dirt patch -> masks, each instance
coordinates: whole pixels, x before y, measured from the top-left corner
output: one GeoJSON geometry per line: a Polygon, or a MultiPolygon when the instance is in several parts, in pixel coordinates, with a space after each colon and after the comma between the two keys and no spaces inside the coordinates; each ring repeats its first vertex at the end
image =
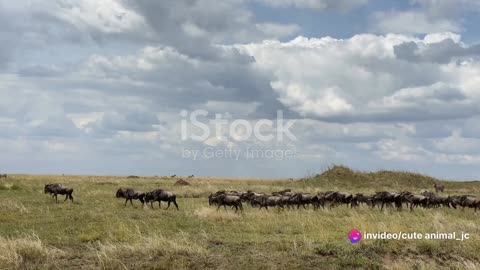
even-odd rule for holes
{"type": "Polygon", "coordinates": [[[191,185],[188,181],[181,179],[177,181],[176,181],[174,185],[179,186],[187,186],[191,185]]]}

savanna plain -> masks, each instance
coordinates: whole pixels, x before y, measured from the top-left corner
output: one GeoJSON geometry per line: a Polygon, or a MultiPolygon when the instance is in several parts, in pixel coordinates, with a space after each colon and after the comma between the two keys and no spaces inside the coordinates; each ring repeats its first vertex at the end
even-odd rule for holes
{"type": "Polygon", "coordinates": [[[377,191],[410,191],[418,194],[423,189],[432,190],[433,183],[441,183],[446,187],[442,196],[468,194],[480,196],[480,182],[444,181],[416,173],[384,171],[372,172],[358,172],[342,166],[335,166],[317,175],[300,179],[242,179],[199,177],[194,178],[159,176],[132,178],[121,176],[27,175],[13,175],[0,179],[0,269],[480,269],[480,211],[456,209],[445,207],[397,211],[393,208],[372,209],[365,205],[352,209],[344,205],[315,210],[311,206],[306,209],[257,209],[245,204],[243,212],[209,206],[207,196],[219,190],[250,190],[267,193],[286,189],[314,193],[331,190],[358,193],[372,194],[377,191]],[[364,240],[352,245],[346,236],[352,228],[368,232],[468,232],[471,237],[466,241],[444,240],[364,240]],[[115,191],[119,188],[131,187],[143,191],[163,188],[176,194],[180,210],[171,207],[166,211],[166,204],[142,207],[139,201],[124,206],[124,200],[115,198],[115,191]],[[62,183],[73,188],[74,202],[65,201],[60,194],[58,205],[43,189],[45,183],[62,183]],[[180,179],[184,179],[191,184],[187,186],[174,185],[180,179]]]}

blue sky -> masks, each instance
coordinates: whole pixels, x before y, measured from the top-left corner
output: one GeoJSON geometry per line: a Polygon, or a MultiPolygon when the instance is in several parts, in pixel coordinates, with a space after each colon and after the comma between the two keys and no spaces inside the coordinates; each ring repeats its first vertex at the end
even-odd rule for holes
{"type": "MultiPolygon", "coordinates": [[[[257,177],[299,177],[318,172],[333,164],[344,164],[360,170],[410,170],[443,178],[477,180],[480,173],[480,29],[480,2],[467,0],[420,0],[398,1],[363,0],[187,0],[170,1],[82,0],[35,1],[0,1],[0,152],[0,173],[67,173],[82,174],[194,175],[257,177]],[[181,111],[193,112],[198,110],[210,113],[202,121],[211,120],[217,114],[230,121],[240,120],[253,126],[265,120],[276,121],[277,110],[294,123],[291,129],[296,139],[263,141],[255,135],[239,141],[224,127],[221,137],[211,136],[203,140],[182,140],[181,111]],[[185,151],[236,150],[244,153],[250,149],[261,152],[294,150],[295,156],[281,160],[269,157],[232,159],[223,157],[194,159],[184,156],[185,151]]],[[[260,130],[266,134],[275,134],[279,127],[266,125],[260,130]]],[[[188,123],[189,131],[195,131],[195,125],[188,123]]]]}

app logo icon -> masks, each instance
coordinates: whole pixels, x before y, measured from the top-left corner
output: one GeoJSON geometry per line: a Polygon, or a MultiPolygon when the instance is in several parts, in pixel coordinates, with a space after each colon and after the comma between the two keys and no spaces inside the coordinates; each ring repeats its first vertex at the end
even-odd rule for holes
{"type": "Polygon", "coordinates": [[[355,229],[353,229],[349,232],[348,237],[351,243],[357,243],[361,240],[362,236],[359,230],[355,229]]]}

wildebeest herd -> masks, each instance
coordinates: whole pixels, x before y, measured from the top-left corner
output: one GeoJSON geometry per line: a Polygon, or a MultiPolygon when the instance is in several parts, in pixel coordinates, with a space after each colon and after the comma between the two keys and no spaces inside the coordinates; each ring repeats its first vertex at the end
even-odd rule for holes
{"type": "MultiPolygon", "coordinates": [[[[150,192],[140,192],[130,188],[125,189],[119,188],[116,193],[115,198],[125,198],[125,207],[129,200],[133,207],[133,200],[140,200],[142,206],[148,202],[153,209],[153,202],[158,202],[160,208],[162,200],[163,201],[168,203],[167,210],[170,206],[172,202],[175,206],[177,210],[179,210],[178,205],[176,201],[176,195],[171,192],[161,189],[157,189],[150,192]]],[[[58,203],[57,195],[66,195],[64,202],[69,198],[73,203],[73,188],[68,187],[62,184],[56,183],[51,184],[45,184],[44,189],[45,194],[49,193],[55,200],[58,203]]]]}
{"type": "MultiPolygon", "coordinates": [[[[352,208],[365,205],[371,208],[379,207],[382,211],[386,207],[390,207],[399,210],[406,207],[413,211],[416,207],[431,208],[446,207],[450,208],[465,207],[477,209],[480,208],[480,200],[472,195],[443,196],[424,190],[418,195],[408,191],[398,192],[381,191],[368,195],[361,193],[354,194],[334,191],[321,192],[314,194],[299,192],[295,192],[289,189],[268,194],[251,191],[218,191],[209,195],[209,205],[217,205],[217,210],[222,206],[229,206],[235,209],[235,213],[239,210],[243,210],[243,205],[248,204],[252,207],[264,208],[275,207],[279,209],[305,208],[311,205],[314,210],[321,208],[325,208],[326,205],[331,208],[340,205],[346,205],[352,208]]],[[[435,184],[434,188],[438,192],[444,190],[444,186],[435,184]]]]}
{"type": "MultiPolygon", "coordinates": [[[[283,190],[269,194],[263,193],[258,193],[250,190],[245,192],[239,191],[218,191],[209,195],[208,198],[209,205],[216,205],[218,211],[222,206],[226,209],[227,206],[234,208],[236,212],[244,209],[244,204],[249,204],[252,208],[267,209],[274,207],[281,209],[306,208],[311,205],[314,210],[327,206],[331,208],[340,205],[346,205],[352,208],[365,205],[371,208],[379,207],[382,210],[386,207],[394,208],[400,211],[404,206],[413,211],[416,207],[431,208],[447,207],[450,208],[466,207],[475,209],[480,208],[480,199],[472,195],[441,196],[437,194],[444,191],[444,185],[435,184],[434,187],[437,193],[424,190],[418,195],[408,191],[398,192],[380,191],[369,195],[361,193],[354,194],[343,192],[334,191],[320,192],[313,194],[301,192],[296,192],[290,189],[283,190]]],[[[153,202],[158,202],[160,209],[162,201],[168,203],[167,210],[173,202],[177,210],[180,210],[176,200],[177,196],[171,192],[161,189],[157,189],[150,192],[142,192],[129,188],[125,189],[119,188],[116,193],[115,198],[125,198],[125,207],[129,201],[133,207],[133,200],[139,200],[142,206],[149,203],[153,209],[153,202]]],[[[44,185],[44,194],[50,193],[57,203],[57,195],[65,195],[65,200],[70,199],[73,203],[73,189],[61,184],[56,183],[44,185]]]]}
{"type": "Polygon", "coordinates": [[[153,203],[158,202],[160,209],[161,205],[162,200],[163,201],[168,203],[167,210],[170,206],[172,202],[175,206],[177,210],[179,210],[178,205],[176,201],[176,195],[171,192],[161,189],[157,189],[150,192],[146,192],[146,193],[134,190],[130,188],[125,189],[119,188],[116,193],[116,198],[125,198],[125,207],[129,200],[132,206],[133,206],[132,200],[139,200],[142,204],[142,206],[147,203],[150,203],[150,205],[153,209],[153,203]]]}

